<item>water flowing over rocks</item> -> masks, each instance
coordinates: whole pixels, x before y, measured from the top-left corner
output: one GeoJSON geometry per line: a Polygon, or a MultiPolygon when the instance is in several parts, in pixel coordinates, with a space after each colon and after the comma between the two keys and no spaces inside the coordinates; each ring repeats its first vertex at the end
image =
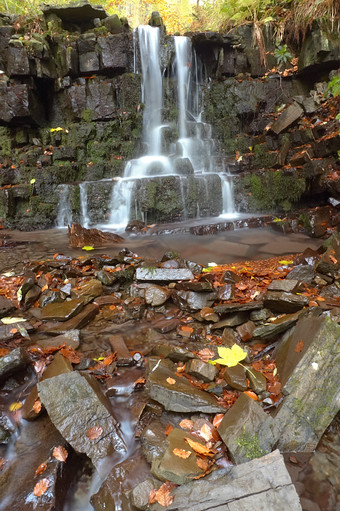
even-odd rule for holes
{"type": "MultiPolygon", "coordinates": [[[[74,258],[56,254],[52,260],[26,262],[21,275],[1,277],[6,294],[3,320],[10,335],[2,334],[0,352],[2,402],[0,412],[0,486],[4,499],[3,510],[17,509],[13,502],[24,502],[28,510],[34,501],[42,509],[62,508],[66,492],[87,458],[104,479],[90,500],[96,510],[161,509],[157,495],[168,494],[168,509],[238,509],[241,504],[254,510],[283,508],[308,509],[308,502],[321,502],[310,481],[312,466],[321,457],[325,467],[339,467],[338,451],[319,451],[318,445],[335,435],[340,405],[338,352],[340,309],[338,292],[339,278],[339,235],[335,232],[316,253],[308,250],[286,261],[279,259],[203,267],[183,259],[177,254],[166,254],[159,261],[142,258],[126,249],[113,256],[87,254],[74,258]],[[59,301],[45,306],[38,301],[28,306],[24,298],[34,286],[38,286],[43,297],[53,289],[59,293],[59,301]],[[265,298],[274,294],[302,300],[296,312],[282,310],[284,300],[265,298]],[[122,275],[108,285],[99,281],[100,272],[122,275]],[[194,294],[197,308],[188,301],[178,301],[178,293],[194,294]],[[68,453],[67,459],[58,460],[53,453],[62,446],[68,453]],[[234,292],[218,294],[215,290],[232,284],[234,292]],[[285,461],[296,487],[292,483],[281,456],[275,448],[285,453],[285,461]],[[84,308],[67,319],[76,302],[84,308]],[[48,484],[47,491],[40,493],[38,484],[48,484]],[[239,350],[242,355],[234,360],[227,358],[239,350]],[[42,315],[47,306],[52,314],[42,315]],[[57,312],[62,305],[66,314],[57,312]],[[188,275],[188,267],[196,268],[188,275]],[[210,364],[219,357],[220,363],[210,364]]],[[[333,476],[320,475],[330,503],[335,501],[338,484],[333,476]]],[[[322,505],[325,511],[333,511],[330,504],[322,505]]]]}

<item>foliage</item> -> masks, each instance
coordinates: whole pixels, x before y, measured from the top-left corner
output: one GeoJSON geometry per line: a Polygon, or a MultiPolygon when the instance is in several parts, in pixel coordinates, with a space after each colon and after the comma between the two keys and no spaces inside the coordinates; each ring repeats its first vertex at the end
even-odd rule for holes
{"type": "Polygon", "coordinates": [[[291,60],[292,56],[292,55],[288,49],[286,44],[282,45],[279,45],[274,51],[274,56],[277,60],[277,64],[279,65],[283,63],[285,64],[291,60]]]}
{"type": "Polygon", "coordinates": [[[240,361],[244,360],[247,356],[247,352],[243,351],[241,347],[235,344],[230,348],[222,347],[218,347],[218,354],[222,357],[215,360],[210,360],[209,363],[213,365],[219,364],[224,365],[228,367],[232,367],[237,365],[240,361]]]}
{"type": "Polygon", "coordinates": [[[340,95],[340,75],[338,75],[334,77],[333,78],[328,84],[328,89],[333,96],[336,97],[340,95]]]}

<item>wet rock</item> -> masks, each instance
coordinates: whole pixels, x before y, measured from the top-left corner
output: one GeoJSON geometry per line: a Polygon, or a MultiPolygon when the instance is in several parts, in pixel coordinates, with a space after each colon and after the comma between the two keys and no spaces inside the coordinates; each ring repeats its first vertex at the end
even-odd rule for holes
{"type": "Polygon", "coordinates": [[[58,347],[64,344],[70,347],[75,350],[79,347],[80,341],[80,334],[79,330],[70,330],[64,334],[49,338],[35,340],[35,344],[41,347],[42,349],[54,346],[58,347]]]}
{"type": "Polygon", "coordinates": [[[59,291],[56,291],[48,290],[42,294],[39,299],[39,306],[43,308],[49,304],[54,303],[59,303],[64,302],[66,296],[63,292],[59,291]]]}
{"type": "Polygon", "coordinates": [[[336,298],[340,298],[340,286],[339,288],[337,284],[333,284],[331,285],[325,286],[320,293],[320,296],[325,297],[336,298]]]}
{"type": "Polygon", "coordinates": [[[214,380],[218,373],[218,371],[216,367],[199,359],[191,359],[186,365],[186,372],[201,380],[205,382],[210,382],[214,380]]]}
{"type": "Polygon", "coordinates": [[[297,295],[290,293],[286,292],[282,292],[268,291],[264,297],[264,305],[270,309],[276,311],[286,313],[292,313],[296,312],[304,307],[308,305],[309,301],[308,297],[301,295],[297,295]]]}
{"type": "Polygon", "coordinates": [[[289,279],[295,280],[306,283],[308,285],[310,285],[314,277],[315,272],[314,265],[307,264],[298,264],[300,265],[294,267],[288,275],[287,274],[286,280],[291,280],[289,279]]]}
{"type": "Polygon", "coordinates": [[[96,305],[92,304],[87,304],[81,312],[74,317],[56,326],[48,328],[47,332],[53,334],[53,333],[58,334],[72,330],[82,329],[84,327],[90,322],[91,322],[98,313],[100,309],[96,305]]]}
{"type": "Polygon", "coordinates": [[[29,364],[29,360],[27,356],[26,351],[22,348],[16,348],[4,356],[0,357],[0,381],[6,378],[17,371],[21,370],[29,364]]]}
{"type": "Polygon", "coordinates": [[[245,342],[249,341],[253,336],[254,328],[255,330],[255,325],[252,320],[242,324],[236,328],[236,330],[242,341],[245,342]]]}
{"type": "Polygon", "coordinates": [[[219,320],[219,316],[214,312],[212,308],[208,307],[204,307],[199,313],[199,314],[196,315],[197,319],[202,320],[209,322],[217,323],[219,320]]]}
{"type": "Polygon", "coordinates": [[[131,500],[131,504],[137,509],[146,510],[149,505],[149,500],[150,492],[154,489],[158,489],[161,485],[160,481],[153,478],[149,478],[136,486],[132,491],[130,496],[131,500]]]}
{"type": "Polygon", "coordinates": [[[145,222],[138,220],[131,220],[127,225],[125,229],[126,232],[142,232],[146,227],[146,226],[145,222]]]}
{"type": "Polygon", "coordinates": [[[266,391],[266,383],[267,381],[265,377],[261,372],[257,371],[252,368],[246,368],[246,373],[250,383],[249,384],[250,387],[255,393],[260,394],[266,391]]]}
{"type": "Polygon", "coordinates": [[[38,285],[34,284],[31,288],[25,295],[24,300],[24,304],[26,308],[30,307],[37,301],[41,294],[41,289],[38,285]]]}
{"type": "Polygon", "coordinates": [[[175,374],[163,360],[159,360],[153,368],[148,374],[146,388],[151,398],[162,404],[167,410],[181,412],[200,411],[210,413],[218,412],[224,410],[218,404],[215,398],[207,393],[192,386],[186,379],[177,377],[175,374]]]}
{"type": "Polygon", "coordinates": [[[230,367],[226,367],[224,374],[224,379],[228,384],[231,387],[237,390],[243,391],[247,390],[248,386],[247,381],[245,370],[241,365],[237,364],[236,366],[230,367]]]}
{"type": "Polygon", "coordinates": [[[112,351],[116,353],[116,361],[118,366],[125,366],[134,364],[134,360],[127,347],[124,340],[123,336],[118,334],[113,336],[110,336],[109,341],[112,348],[112,351]]]}
{"type": "Polygon", "coordinates": [[[90,279],[92,280],[80,284],[77,289],[73,289],[71,292],[71,297],[74,298],[81,299],[85,305],[102,294],[103,290],[102,284],[99,280],[95,279],[90,279]]]}
{"type": "Polygon", "coordinates": [[[221,337],[223,345],[227,347],[230,347],[235,344],[236,340],[236,336],[234,331],[232,328],[226,327],[228,328],[224,328],[223,332],[221,337]]]}
{"type": "MultiPolygon", "coordinates": [[[[239,466],[216,471],[202,479],[188,483],[172,490],[171,494],[174,498],[173,502],[167,506],[167,511],[239,511],[247,510],[258,511],[266,509],[273,511],[282,511],[283,509],[293,511],[302,511],[298,496],[285,465],[284,460],[278,450],[277,450],[259,459],[253,460],[239,466]]],[[[150,511],[162,511],[162,507],[158,504],[154,504],[150,506],[150,511]]]]}
{"type": "Polygon", "coordinates": [[[139,267],[136,271],[136,279],[143,281],[170,281],[189,280],[194,279],[194,275],[190,270],[183,268],[174,269],[170,268],[156,268],[158,267],[151,268],[143,267],[139,267]]]}
{"type": "Polygon", "coordinates": [[[125,34],[119,34],[106,37],[98,37],[97,41],[100,49],[101,57],[101,64],[102,68],[106,71],[118,71],[121,73],[126,71],[128,67],[128,49],[129,51],[128,40],[125,34]]]}
{"type": "Polygon", "coordinates": [[[63,508],[67,492],[72,485],[80,464],[74,453],[46,415],[36,421],[25,424],[18,439],[12,447],[17,456],[6,464],[0,475],[1,508],[5,511],[30,511],[34,509],[41,511],[52,511],[63,508]],[[38,498],[33,492],[35,486],[40,480],[45,478],[49,480],[48,490],[38,498]],[[66,462],[59,461],[52,456],[53,449],[60,445],[68,451],[68,457],[66,462]],[[47,460],[47,467],[43,474],[35,475],[36,468],[47,460]]]}
{"type": "Polygon", "coordinates": [[[254,339],[264,339],[274,337],[281,333],[285,331],[296,323],[301,313],[299,312],[292,314],[287,314],[269,323],[264,324],[259,326],[254,329],[253,334],[254,339]]]}
{"type": "Polygon", "coordinates": [[[264,308],[259,310],[253,311],[250,314],[250,320],[255,321],[253,322],[260,321],[264,321],[270,317],[272,316],[272,312],[268,309],[264,308]]]}
{"type": "Polygon", "coordinates": [[[291,125],[299,119],[303,113],[303,109],[296,103],[289,106],[271,126],[271,130],[278,135],[280,133],[291,125]]]}
{"type": "Polygon", "coordinates": [[[150,476],[150,470],[147,464],[137,451],[135,455],[121,462],[114,467],[100,488],[98,492],[91,497],[90,501],[97,511],[119,511],[123,509],[125,511],[135,511],[130,501],[129,493],[133,490],[134,486],[143,481],[150,476]]]}
{"type": "Polygon", "coordinates": [[[83,301],[80,299],[72,299],[72,300],[61,302],[63,303],[51,303],[43,307],[41,317],[42,319],[47,320],[66,321],[70,319],[78,313],[83,309],[84,305],[83,301]]]}
{"type": "Polygon", "coordinates": [[[213,303],[217,297],[217,293],[213,292],[209,293],[198,293],[191,291],[178,291],[174,290],[172,297],[174,302],[180,309],[188,311],[197,311],[202,309],[205,307],[210,307],[213,303]]]}
{"type": "Polygon", "coordinates": [[[145,290],[145,299],[146,303],[152,306],[159,306],[165,303],[169,297],[171,292],[167,289],[163,287],[155,285],[152,285],[145,290]]]}
{"type": "Polygon", "coordinates": [[[8,315],[16,309],[15,305],[12,302],[12,301],[3,296],[0,296],[0,317],[3,317],[8,315]]]}
{"type": "Polygon", "coordinates": [[[321,261],[317,266],[316,271],[322,275],[327,276],[333,278],[338,274],[339,270],[339,265],[336,265],[332,263],[324,261],[321,261]]]}
{"type": "Polygon", "coordinates": [[[126,448],[117,422],[111,414],[109,403],[100,390],[96,381],[91,377],[85,377],[76,372],[72,372],[49,378],[38,383],[39,396],[46,409],[51,420],[63,436],[77,452],[86,453],[90,458],[95,466],[99,470],[101,461],[107,456],[117,451],[125,452],[126,448]]]}
{"type": "Polygon", "coordinates": [[[233,297],[234,291],[234,286],[231,284],[226,284],[218,288],[218,298],[221,300],[229,300],[233,297]]]}
{"type": "MultiPolygon", "coordinates": [[[[216,323],[213,326],[214,329],[228,327],[233,327],[241,324],[248,320],[248,313],[246,312],[234,312],[236,313],[231,313],[227,315],[227,317],[216,323]]],[[[217,312],[215,307],[214,307],[213,311],[217,312]]]]}
{"type": "Polygon", "coordinates": [[[214,307],[214,311],[221,316],[229,313],[236,312],[241,312],[255,310],[260,309],[264,306],[262,301],[251,301],[253,302],[243,303],[234,303],[219,305],[214,307]]]}
{"type": "Polygon", "coordinates": [[[5,444],[9,443],[10,440],[12,435],[15,431],[15,427],[8,416],[4,412],[0,412],[0,444],[5,444]]]}
{"type": "Polygon", "coordinates": [[[159,419],[152,421],[149,425],[144,428],[141,435],[141,444],[143,449],[144,455],[148,463],[152,464],[154,460],[164,454],[167,447],[167,436],[165,432],[167,426],[159,419]]]}
{"type": "MultiPolygon", "coordinates": [[[[59,352],[58,352],[49,366],[45,370],[43,374],[40,379],[40,381],[69,372],[73,372],[73,368],[71,362],[67,359],[59,352]]],[[[24,404],[22,408],[22,415],[23,419],[29,420],[33,420],[37,418],[44,410],[43,406],[40,412],[35,411],[33,407],[35,403],[38,398],[38,393],[37,386],[34,386],[33,388],[26,398],[24,404]]]]}
{"type": "Polygon", "coordinates": [[[119,369],[106,383],[106,390],[105,394],[109,397],[114,396],[127,396],[133,394],[131,393],[140,389],[139,384],[136,385],[135,382],[140,378],[144,376],[144,368],[136,367],[128,367],[130,368],[119,369]]]}
{"type": "Polygon", "coordinates": [[[292,279],[286,280],[274,280],[270,283],[268,287],[268,291],[281,291],[290,293],[294,293],[298,288],[298,284],[299,284],[298,280],[295,280],[291,278],[292,279]]]}
{"type": "Polygon", "coordinates": [[[163,455],[153,461],[151,469],[152,474],[157,478],[163,481],[168,480],[177,484],[181,485],[191,481],[193,478],[203,474],[204,470],[198,466],[196,454],[195,452],[186,441],[186,437],[195,442],[201,443],[202,447],[205,447],[205,443],[199,442],[197,438],[189,433],[190,432],[178,428],[174,428],[167,437],[168,446],[163,455]],[[174,449],[180,449],[190,453],[188,457],[184,458],[178,456],[174,453],[174,449]]]}
{"type": "Polygon", "coordinates": [[[240,276],[230,270],[229,270],[225,272],[223,276],[223,281],[227,283],[234,284],[238,282],[240,282],[241,278],[240,276]]]}
{"type": "Polygon", "coordinates": [[[157,356],[167,358],[174,362],[186,362],[194,358],[196,356],[192,352],[186,349],[179,346],[173,346],[162,344],[155,346],[152,350],[151,354],[157,356]]]}
{"type": "Polygon", "coordinates": [[[34,329],[32,325],[27,321],[19,322],[8,325],[4,325],[0,323],[0,340],[4,341],[12,339],[16,337],[20,334],[23,337],[29,338],[29,332],[32,332],[34,329]]]}
{"type": "Polygon", "coordinates": [[[159,265],[160,268],[176,269],[180,267],[179,261],[178,261],[174,259],[167,259],[169,260],[162,261],[159,265]]]}
{"type": "Polygon", "coordinates": [[[338,346],[340,335],[340,325],[328,318],[322,317],[309,317],[300,319],[292,333],[284,338],[274,354],[277,364],[279,378],[283,386],[284,401],[280,407],[275,419],[277,424],[280,429],[279,448],[283,450],[314,451],[324,431],[340,408],[339,382],[340,372],[340,355],[338,346]]]}
{"type": "Polygon", "coordinates": [[[35,282],[35,274],[31,271],[29,271],[25,273],[23,282],[22,283],[17,293],[19,303],[23,301],[27,292],[34,286],[35,282]]]}
{"type": "Polygon", "coordinates": [[[160,318],[155,320],[152,323],[152,327],[159,332],[163,333],[167,333],[177,328],[177,327],[179,323],[179,319],[175,318],[167,319],[160,318]]]}
{"type": "Polygon", "coordinates": [[[213,291],[213,287],[211,283],[207,281],[196,281],[192,282],[185,282],[177,283],[174,289],[187,291],[202,292],[209,292],[213,291]]]}
{"type": "Polygon", "coordinates": [[[260,457],[272,451],[278,440],[279,431],[273,418],[266,414],[258,403],[243,393],[239,397],[236,402],[226,413],[218,429],[220,436],[227,446],[234,462],[238,464],[243,463],[251,459],[260,457]]]}

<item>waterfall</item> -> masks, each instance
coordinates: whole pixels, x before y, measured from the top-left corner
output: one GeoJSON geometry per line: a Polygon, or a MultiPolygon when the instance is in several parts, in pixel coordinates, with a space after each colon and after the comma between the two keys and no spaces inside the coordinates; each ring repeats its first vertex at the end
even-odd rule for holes
{"type": "Polygon", "coordinates": [[[221,181],[222,185],[222,192],[223,210],[220,216],[223,218],[230,218],[235,216],[235,209],[233,187],[233,178],[229,170],[228,165],[224,173],[220,174],[221,181]]]}
{"type": "Polygon", "coordinates": [[[62,227],[66,227],[72,224],[72,213],[69,200],[69,185],[65,184],[57,186],[57,190],[59,193],[58,211],[57,220],[57,227],[61,228],[62,227]]]}
{"type": "Polygon", "coordinates": [[[87,204],[88,200],[87,193],[87,188],[88,182],[84,182],[79,184],[80,194],[80,199],[81,219],[81,225],[87,229],[89,225],[88,208],[87,204]]]}

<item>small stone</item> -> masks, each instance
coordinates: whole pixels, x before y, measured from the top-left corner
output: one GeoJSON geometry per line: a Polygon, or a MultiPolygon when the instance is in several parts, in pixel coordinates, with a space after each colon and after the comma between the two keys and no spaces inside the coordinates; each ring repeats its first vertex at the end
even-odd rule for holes
{"type": "Polygon", "coordinates": [[[165,303],[169,297],[171,292],[167,289],[163,287],[155,285],[152,285],[145,290],[145,299],[146,303],[152,306],[159,306],[165,303]]]}
{"type": "Polygon", "coordinates": [[[38,285],[34,284],[25,295],[24,300],[25,307],[29,308],[30,307],[37,301],[41,294],[41,289],[38,285]]]}
{"type": "Polygon", "coordinates": [[[116,353],[117,361],[117,365],[120,366],[133,365],[134,361],[132,356],[129,351],[125,343],[123,336],[118,334],[110,337],[109,341],[112,348],[112,351],[116,353]]]}
{"type": "Polygon", "coordinates": [[[250,388],[257,394],[261,394],[261,393],[266,391],[267,385],[267,381],[265,377],[261,372],[257,371],[252,368],[246,368],[247,377],[248,377],[250,384],[250,388]]]}
{"type": "Polygon", "coordinates": [[[244,367],[243,367],[238,364],[236,366],[230,367],[226,367],[224,374],[224,379],[228,384],[231,387],[237,390],[243,391],[247,390],[248,387],[246,375],[244,367]]]}
{"type": "Polygon", "coordinates": [[[207,293],[198,293],[190,291],[174,291],[172,297],[175,304],[180,308],[189,312],[197,311],[202,309],[205,307],[210,307],[215,300],[217,295],[215,292],[207,293]]]}
{"type": "Polygon", "coordinates": [[[199,314],[200,318],[204,319],[206,321],[215,323],[219,321],[219,316],[215,313],[214,312],[212,308],[208,307],[204,307],[200,312],[199,314]]]}
{"type": "Polygon", "coordinates": [[[81,311],[84,305],[82,299],[75,299],[67,301],[60,303],[51,303],[42,308],[42,319],[48,320],[65,321],[69,320],[74,316],[81,311]]]}
{"type": "Polygon", "coordinates": [[[43,349],[54,346],[58,347],[64,344],[70,347],[75,350],[79,347],[80,341],[80,334],[79,330],[71,330],[63,334],[53,337],[43,339],[39,339],[34,342],[43,349]]]}
{"type": "Polygon", "coordinates": [[[176,329],[179,323],[179,319],[175,318],[168,319],[160,318],[161,319],[157,319],[152,322],[152,327],[159,332],[163,333],[167,333],[171,331],[176,329]]]}
{"type": "Polygon", "coordinates": [[[229,300],[233,297],[234,291],[234,286],[231,284],[226,284],[224,285],[219,287],[218,290],[218,298],[221,300],[229,300]]]}
{"type": "Polygon", "coordinates": [[[243,342],[247,342],[248,341],[253,337],[253,333],[255,328],[255,324],[251,321],[242,324],[236,328],[236,330],[240,337],[243,342]]]}
{"type": "Polygon", "coordinates": [[[88,281],[80,284],[77,289],[73,289],[71,292],[71,297],[74,298],[82,299],[84,304],[85,305],[102,294],[103,290],[102,283],[96,279],[92,279],[88,281]]]}
{"type": "Polygon", "coordinates": [[[286,280],[274,280],[269,284],[268,289],[270,291],[282,291],[287,292],[294,293],[298,287],[299,281],[291,278],[292,279],[286,280]]]}
{"type": "Polygon", "coordinates": [[[81,312],[67,321],[64,322],[57,326],[47,329],[48,333],[54,333],[59,334],[66,331],[71,330],[75,330],[80,329],[87,325],[91,321],[92,321],[99,311],[99,309],[96,305],[89,303],[91,304],[87,304],[81,312]]]}
{"type": "Polygon", "coordinates": [[[4,317],[12,313],[16,308],[14,304],[8,299],[5,297],[1,295],[0,298],[0,317],[4,317]]]}
{"type": "Polygon", "coordinates": [[[268,309],[264,308],[259,310],[253,311],[250,314],[250,320],[255,321],[264,321],[270,317],[272,316],[272,312],[268,309]]]}
{"type": "MultiPolygon", "coordinates": [[[[232,313],[228,315],[225,318],[213,325],[213,329],[221,328],[226,327],[233,327],[241,324],[247,321],[248,319],[248,313],[246,312],[235,312],[237,313],[232,313]]],[[[216,308],[214,308],[215,313],[216,312],[216,308]]]]}
{"type": "Polygon", "coordinates": [[[234,331],[232,328],[226,327],[228,328],[224,328],[224,329],[221,336],[223,345],[229,347],[233,346],[236,342],[236,336],[234,331]]]}
{"type": "Polygon", "coordinates": [[[218,373],[218,371],[216,367],[199,359],[193,359],[186,363],[186,372],[201,380],[205,382],[210,382],[214,380],[218,373]]]}
{"type": "Polygon", "coordinates": [[[186,280],[190,280],[194,279],[194,275],[190,270],[183,268],[176,269],[162,268],[153,267],[155,268],[138,267],[136,271],[136,279],[144,281],[171,281],[186,280]]]}
{"type": "Polygon", "coordinates": [[[29,361],[27,357],[26,351],[22,348],[16,348],[0,358],[0,381],[3,380],[12,374],[28,365],[29,361]]]}
{"type": "Polygon", "coordinates": [[[274,337],[283,332],[292,326],[298,320],[301,311],[293,314],[287,314],[274,320],[274,321],[259,326],[254,329],[253,335],[254,339],[263,339],[270,338],[274,337]]]}
{"type": "Polygon", "coordinates": [[[287,276],[286,279],[287,280],[293,279],[291,280],[307,283],[305,284],[310,285],[313,279],[315,274],[315,270],[313,265],[307,264],[301,264],[299,265],[294,267],[287,276]]]}

